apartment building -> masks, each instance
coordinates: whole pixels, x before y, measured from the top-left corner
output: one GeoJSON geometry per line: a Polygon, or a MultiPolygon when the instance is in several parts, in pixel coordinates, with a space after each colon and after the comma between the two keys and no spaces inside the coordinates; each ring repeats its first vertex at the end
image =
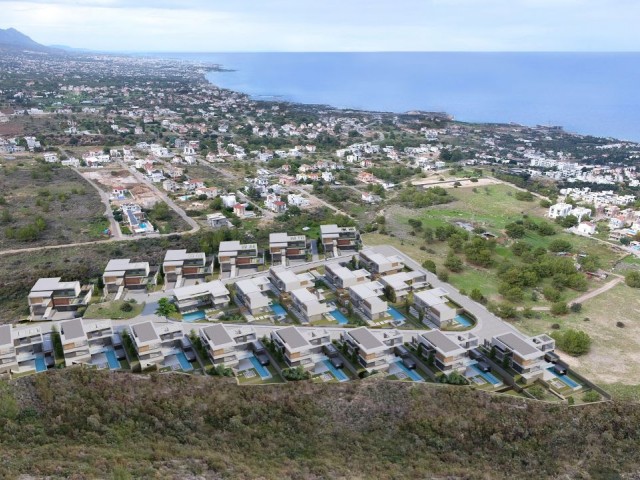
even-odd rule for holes
{"type": "Polygon", "coordinates": [[[307,249],[307,239],[305,235],[289,235],[286,233],[271,233],[269,236],[269,249],[271,256],[272,265],[288,265],[292,263],[300,263],[306,261],[307,249]]]}
{"type": "Polygon", "coordinates": [[[186,250],[167,250],[163,263],[163,270],[165,278],[165,285],[174,288],[179,288],[187,284],[192,284],[196,282],[204,283],[207,275],[212,275],[213,262],[213,258],[208,258],[204,252],[190,253],[186,250]]]}
{"type": "Polygon", "coordinates": [[[394,351],[395,347],[403,344],[403,335],[397,330],[371,330],[365,327],[346,330],[341,333],[341,339],[346,347],[349,355],[356,355],[358,363],[368,371],[376,370],[379,371],[386,371],[389,367],[389,365],[397,360],[394,351]]]}
{"type": "Polygon", "coordinates": [[[366,269],[352,270],[337,264],[325,264],[325,278],[337,289],[346,289],[355,285],[368,283],[370,280],[370,274],[366,269]]]}
{"type": "Polygon", "coordinates": [[[28,300],[31,320],[50,320],[59,312],[68,312],[68,316],[74,316],[79,308],[87,306],[90,302],[93,291],[93,285],[88,285],[82,286],[79,281],[62,282],[60,277],[53,278],[40,278],[34,285],[29,293],[28,300]]]}
{"type": "Polygon", "coordinates": [[[389,275],[396,273],[401,272],[405,267],[403,258],[397,255],[393,255],[388,257],[376,252],[371,249],[365,249],[359,252],[359,262],[360,266],[366,269],[374,276],[389,275]]]}
{"type": "Polygon", "coordinates": [[[428,286],[426,272],[414,271],[406,272],[402,271],[397,273],[383,276],[379,280],[382,285],[391,289],[393,292],[397,301],[407,296],[412,291],[428,286]]]}
{"type": "Polygon", "coordinates": [[[485,345],[494,353],[496,362],[502,364],[506,363],[516,372],[521,375],[528,381],[540,377],[544,372],[545,368],[549,365],[545,358],[546,353],[553,352],[556,343],[552,339],[546,335],[541,335],[530,339],[524,338],[514,333],[506,333],[493,337],[490,341],[485,339],[485,345]]]}
{"type": "Polygon", "coordinates": [[[167,356],[176,354],[181,349],[182,341],[184,336],[180,323],[171,323],[160,325],[155,325],[150,321],[140,323],[129,326],[129,332],[139,359],[142,369],[161,366],[167,356]]]}
{"type": "Polygon", "coordinates": [[[306,370],[313,369],[318,362],[326,359],[323,353],[323,346],[330,344],[331,340],[328,332],[323,329],[303,330],[293,326],[271,331],[271,338],[277,348],[283,355],[286,364],[290,367],[302,366],[306,370]]]}
{"type": "Polygon", "coordinates": [[[423,323],[433,323],[439,327],[453,321],[458,314],[457,310],[448,304],[449,301],[444,290],[440,288],[437,288],[413,293],[413,308],[423,315],[423,323]]]}
{"type": "Polygon", "coordinates": [[[269,312],[272,301],[267,294],[270,290],[270,283],[268,277],[262,276],[256,278],[241,280],[235,283],[236,291],[236,296],[239,303],[247,308],[252,315],[256,315],[269,312]]]}
{"type": "Polygon", "coordinates": [[[91,364],[94,356],[103,353],[105,349],[112,345],[113,330],[110,320],[95,321],[95,320],[84,321],[80,318],[61,322],[60,321],[59,328],[60,337],[63,348],[63,352],[66,366],[70,366],[76,364],[91,364]]]}
{"type": "Polygon", "coordinates": [[[199,335],[205,347],[210,358],[214,365],[222,364],[231,368],[235,368],[241,359],[249,357],[252,354],[250,348],[251,343],[258,339],[254,328],[248,326],[236,327],[238,326],[228,327],[221,324],[215,324],[200,329],[199,335]]]}
{"type": "Polygon", "coordinates": [[[478,339],[475,335],[468,333],[457,335],[449,335],[444,333],[439,330],[432,330],[413,337],[412,342],[417,349],[421,356],[425,359],[433,358],[434,364],[438,369],[447,374],[453,371],[463,372],[471,361],[469,357],[469,351],[478,346],[478,339]]]}
{"type": "Polygon", "coordinates": [[[152,269],[148,262],[133,262],[129,259],[111,259],[108,263],[103,274],[103,279],[105,292],[112,293],[121,292],[125,289],[137,290],[144,289],[149,285],[154,285],[156,282],[157,272],[157,268],[152,269]]]}
{"type": "Polygon", "coordinates": [[[387,302],[381,299],[384,287],[379,282],[369,282],[364,284],[356,285],[349,287],[349,298],[356,312],[367,322],[374,323],[383,319],[389,316],[387,302]]]}
{"type": "Polygon", "coordinates": [[[354,227],[339,227],[334,224],[329,225],[320,225],[321,235],[321,240],[326,257],[334,257],[351,253],[357,251],[360,237],[358,230],[354,227]]]}
{"type": "Polygon", "coordinates": [[[322,320],[323,316],[331,311],[335,308],[328,305],[324,296],[319,291],[312,292],[306,288],[302,288],[291,291],[291,297],[294,310],[294,313],[298,313],[303,323],[307,323],[322,320]]]}
{"type": "Polygon", "coordinates": [[[264,258],[259,255],[257,244],[242,244],[238,241],[222,241],[219,246],[218,260],[221,271],[221,276],[231,278],[253,271],[257,271],[258,267],[264,263],[264,258]]]}
{"type": "Polygon", "coordinates": [[[182,314],[208,308],[221,308],[229,305],[230,301],[230,293],[226,286],[219,280],[173,289],[173,295],[178,309],[182,314]]]}
{"type": "Polygon", "coordinates": [[[315,278],[310,273],[306,272],[298,274],[280,265],[275,267],[271,267],[269,271],[269,277],[273,285],[280,291],[286,293],[302,288],[312,287],[315,282],[315,278]]]}

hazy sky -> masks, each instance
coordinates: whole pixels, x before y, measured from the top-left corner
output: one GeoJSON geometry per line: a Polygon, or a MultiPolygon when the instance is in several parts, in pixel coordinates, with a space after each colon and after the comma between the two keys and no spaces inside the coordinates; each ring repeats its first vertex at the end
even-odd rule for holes
{"type": "Polygon", "coordinates": [[[231,51],[640,51],[640,0],[289,0],[51,0],[0,0],[0,28],[15,27],[42,44],[58,44],[95,49],[127,51],[166,51],[216,52],[231,51]]]}

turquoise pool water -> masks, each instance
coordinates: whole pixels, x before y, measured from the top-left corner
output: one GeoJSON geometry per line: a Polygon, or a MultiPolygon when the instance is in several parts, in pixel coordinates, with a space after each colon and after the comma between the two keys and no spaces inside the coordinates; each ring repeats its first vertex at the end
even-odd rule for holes
{"type": "Polygon", "coordinates": [[[323,361],[323,362],[328,369],[334,376],[339,382],[344,382],[349,380],[349,379],[344,372],[339,369],[336,369],[333,365],[330,360],[327,359],[323,361]]]}
{"type": "Polygon", "coordinates": [[[109,367],[112,370],[120,369],[121,367],[120,363],[117,359],[117,358],[113,349],[109,349],[105,350],[105,355],[107,359],[109,367]]]}
{"type": "Polygon", "coordinates": [[[573,389],[578,388],[581,386],[566,375],[561,375],[554,371],[553,367],[546,369],[552,373],[552,374],[558,378],[564,383],[573,389]]]}
{"type": "Polygon", "coordinates": [[[40,372],[45,371],[47,370],[46,361],[45,363],[44,355],[37,355],[35,359],[35,362],[36,372],[40,372]]]}
{"type": "Polygon", "coordinates": [[[348,319],[337,309],[336,309],[331,312],[330,313],[333,318],[341,325],[348,324],[348,319]]]}
{"type": "Polygon", "coordinates": [[[473,325],[473,323],[469,318],[462,314],[457,314],[454,320],[454,321],[464,327],[469,327],[473,325]]]}
{"type": "Polygon", "coordinates": [[[176,356],[183,371],[189,371],[193,370],[193,367],[186,357],[183,351],[176,354],[176,356]]]}
{"type": "Polygon", "coordinates": [[[403,361],[399,361],[395,363],[406,375],[414,381],[421,382],[425,381],[424,380],[415,370],[409,369],[401,362],[403,361]]]}
{"type": "Polygon", "coordinates": [[[388,309],[388,313],[397,321],[404,321],[405,319],[405,317],[393,307],[389,307],[388,309]]]}
{"type": "Polygon", "coordinates": [[[195,311],[197,312],[192,312],[185,314],[183,314],[183,320],[186,322],[193,322],[199,320],[201,320],[205,318],[205,313],[202,311],[195,311]]]}
{"type": "Polygon", "coordinates": [[[286,316],[287,314],[286,310],[279,304],[277,303],[273,303],[275,304],[270,305],[271,310],[277,315],[280,316],[286,316]]]}
{"type": "Polygon", "coordinates": [[[497,385],[502,383],[499,379],[489,372],[484,372],[478,368],[474,365],[470,367],[481,376],[485,380],[493,385],[497,385]]]}
{"type": "Polygon", "coordinates": [[[271,378],[271,375],[269,371],[262,365],[260,363],[255,356],[252,355],[249,359],[254,368],[257,372],[258,374],[261,378],[263,380],[271,378]]]}

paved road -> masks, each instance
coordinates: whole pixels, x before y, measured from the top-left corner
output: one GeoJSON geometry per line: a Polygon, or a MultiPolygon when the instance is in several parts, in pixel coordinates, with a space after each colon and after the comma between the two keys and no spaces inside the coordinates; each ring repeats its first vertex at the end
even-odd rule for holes
{"type": "Polygon", "coordinates": [[[315,262],[319,261],[319,256],[317,244],[317,240],[315,239],[311,239],[310,242],[311,251],[312,255],[312,261],[315,262]]]}
{"type": "Polygon", "coordinates": [[[304,188],[296,186],[288,186],[289,189],[296,191],[301,194],[304,194],[309,197],[313,199],[324,206],[339,214],[346,216],[349,218],[354,219],[351,215],[340,209],[336,207],[332,204],[318,197],[304,188]]]}
{"type": "Polygon", "coordinates": [[[105,215],[109,221],[110,225],[110,229],[112,234],[111,237],[113,239],[118,239],[122,238],[122,234],[119,223],[115,219],[111,208],[110,199],[109,195],[98,186],[94,181],[87,177],[82,174],[76,167],[72,169],[82,178],[86,181],[96,190],[100,196],[101,200],[105,206],[105,215]]]}

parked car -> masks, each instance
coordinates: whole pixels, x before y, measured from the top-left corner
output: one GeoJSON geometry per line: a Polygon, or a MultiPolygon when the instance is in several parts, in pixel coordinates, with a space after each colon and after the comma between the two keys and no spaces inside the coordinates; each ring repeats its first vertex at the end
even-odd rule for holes
{"type": "Polygon", "coordinates": [[[324,352],[326,356],[327,356],[331,363],[335,368],[340,369],[344,367],[344,363],[341,357],[337,348],[332,344],[328,344],[323,347],[324,352]]]}
{"type": "Polygon", "coordinates": [[[416,369],[416,363],[411,357],[407,356],[402,358],[402,362],[403,364],[406,368],[411,370],[416,369]]]}
{"type": "Polygon", "coordinates": [[[403,365],[408,369],[416,369],[416,363],[411,356],[410,353],[406,347],[402,345],[397,345],[394,349],[395,355],[401,359],[403,365]]]}
{"type": "Polygon", "coordinates": [[[483,360],[479,360],[476,365],[477,368],[481,371],[486,373],[491,371],[491,369],[490,364],[483,360]]]}
{"type": "Polygon", "coordinates": [[[255,357],[262,366],[266,366],[270,364],[270,359],[264,346],[261,341],[256,341],[251,344],[251,349],[255,357]]]}

